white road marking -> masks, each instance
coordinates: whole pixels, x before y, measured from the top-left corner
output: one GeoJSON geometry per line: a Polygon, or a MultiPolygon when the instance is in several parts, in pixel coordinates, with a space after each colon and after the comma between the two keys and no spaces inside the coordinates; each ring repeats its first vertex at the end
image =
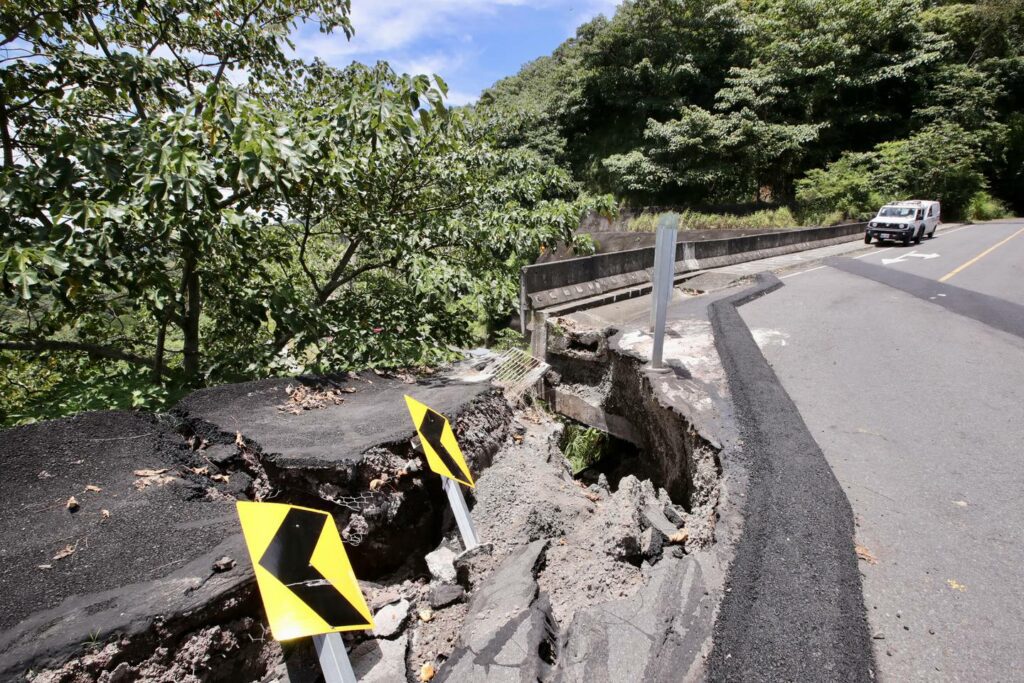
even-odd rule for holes
{"type": "MultiPolygon", "coordinates": [[[[975,224],[971,224],[940,232],[936,232],[934,237],[931,239],[937,239],[968,228],[975,227],[975,224]]],[[[851,258],[859,259],[874,255],[883,253],[894,248],[895,247],[886,247],[888,248],[879,249],[851,258]]]]}
{"type": "Polygon", "coordinates": [[[895,263],[901,263],[905,261],[905,259],[913,257],[927,260],[940,257],[940,255],[935,253],[927,254],[923,254],[914,251],[902,254],[898,257],[893,259],[882,259],[883,265],[889,265],[895,263]]]}
{"type": "Polygon", "coordinates": [[[859,259],[867,257],[872,255],[879,254],[892,249],[894,247],[890,247],[882,249],[866,253],[859,256],[853,257],[855,259],[859,259]]]}
{"type": "Polygon", "coordinates": [[[813,268],[783,276],[779,279],[785,279],[797,276],[806,273],[821,269],[827,266],[819,266],[814,268],[813,268]]]}

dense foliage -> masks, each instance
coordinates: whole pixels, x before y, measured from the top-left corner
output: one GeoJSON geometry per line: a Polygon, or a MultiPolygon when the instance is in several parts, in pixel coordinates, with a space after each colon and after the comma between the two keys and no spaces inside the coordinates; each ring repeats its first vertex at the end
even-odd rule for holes
{"type": "Polygon", "coordinates": [[[0,389],[4,399],[0,420],[8,423],[87,408],[157,404],[196,384],[279,373],[427,363],[441,358],[514,307],[518,267],[544,246],[569,237],[590,201],[580,196],[569,174],[529,150],[498,148],[491,143],[490,127],[470,113],[445,107],[446,84],[438,77],[398,75],[385,64],[338,69],[286,59],[287,36],[297,22],[318,21],[321,30],[350,32],[347,2],[308,0],[218,0],[202,3],[102,0],[22,0],[2,4],[0,123],[4,162],[0,176],[0,389]]]}
{"type": "Polygon", "coordinates": [[[501,128],[505,145],[531,148],[567,169],[594,191],[613,191],[631,203],[687,206],[763,202],[796,203],[801,210],[861,215],[888,200],[920,195],[942,199],[947,219],[961,215],[993,193],[1021,209],[1024,192],[1024,0],[626,0],[611,19],[598,18],[579,28],[575,37],[484,93],[481,106],[511,121],[501,128]]]}

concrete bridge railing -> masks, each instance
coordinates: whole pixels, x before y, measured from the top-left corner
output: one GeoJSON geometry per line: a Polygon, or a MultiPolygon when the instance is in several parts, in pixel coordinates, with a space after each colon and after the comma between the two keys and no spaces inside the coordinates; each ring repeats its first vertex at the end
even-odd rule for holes
{"type": "MultiPolygon", "coordinates": [[[[653,246],[532,265],[522,268],[520,287],[521,328],[524,333],[533,327],[531,323],[534,312],[557,308],[561,313],[647,293],[651,287],[655,250],[653,246]]],[[[863,234],[866,223],[856,223],[827,227],[799,229],[715,240],[676,242],[675,273],[677,277],[696,271],[730,265],[848,241],[863,234]]]]}

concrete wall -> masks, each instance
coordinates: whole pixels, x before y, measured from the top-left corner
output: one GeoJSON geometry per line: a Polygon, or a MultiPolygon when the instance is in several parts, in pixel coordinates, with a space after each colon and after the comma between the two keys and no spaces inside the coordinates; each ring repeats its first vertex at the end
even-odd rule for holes
{"type": "MultiPolygon", "coordinates": [[[[599,295],[621,288],[649,284],[654,261],[654,247],[645,247],[532,265],[524,268],[521,273],[521,310],[525,327],[528,311],[599,295]]],[[[714,240],[678,242],[676,246],[676,273],[724,266],[853,239],[863,234],[866,223],[857,223],[828,227],[799,229],[714,240]]]]}

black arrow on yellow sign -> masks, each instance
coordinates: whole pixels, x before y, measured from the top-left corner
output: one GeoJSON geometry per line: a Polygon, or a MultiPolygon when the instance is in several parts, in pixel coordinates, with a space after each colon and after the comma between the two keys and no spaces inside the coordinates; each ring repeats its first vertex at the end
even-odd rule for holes
{"type": "Polygon", "coordinates": [[[428,409],[419,427],[418,431],[456,479],[463,470],[450,453],[441,440],[447,422],[445,418],[431,409],[428,409]]]}
{"type": "Polygon", "coordinates": [[[468,466],[462,453],[450,424],[444,416],[408,395],[405,398],[414,425],[422,441],[423,448],[429,467],[437,473],[473,488],[474,483],[468,466]]]}
{"type": "Polygon", "coordinates": [[[332,628],[338,628],[366,623],[366,618],[310,563],[324,527],[330,517],[322,513],[294,507],[290,508],[267,549],[259,560],[259,565],[279,580],[332,628]]]}

